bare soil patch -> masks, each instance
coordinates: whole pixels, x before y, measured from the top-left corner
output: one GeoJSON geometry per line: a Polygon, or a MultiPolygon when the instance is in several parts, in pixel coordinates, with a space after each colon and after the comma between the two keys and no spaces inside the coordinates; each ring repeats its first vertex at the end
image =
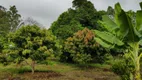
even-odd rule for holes
{"type": "Polygon", "coordinates": [[[59,73],[53,72],[36,72],[33,74],[30,73],[32,72],[27,72],[21,75],[26,79],[24,80],[43,80],[47,79],[48,80],[49,78],[53,78],[63,76],[59,73]]]}

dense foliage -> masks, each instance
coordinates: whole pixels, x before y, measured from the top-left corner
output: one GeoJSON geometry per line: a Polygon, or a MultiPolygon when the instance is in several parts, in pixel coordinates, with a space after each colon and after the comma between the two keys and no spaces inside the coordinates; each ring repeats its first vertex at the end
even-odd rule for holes
{"type": "Polygon", "coordinates": [[[100,47],[101,46],[97,43],[96,42],[94,39],[95,38],[95,34],[90,30],[87,28],[82,29],[84,30],[80,30],[73,35],[73,37],[71,37],[67,38],[65,42],[64,43],[63,55],[62,53],[61,57],[61,61],[68,62],[73,62],[81,64],[86,64],[84,63],[92,62],[103,63],[105,58],[106,50],[104,48],[100,47]]]}
{"type": "MultiPolygon", "coordinates": [[[[18,28],[17,27],[20,21],[20,13],[19,15],[16,6],[11,6],[9,10],[6,10],[4,7],[0,6],[0,62],[7,66],[10,63],[14,63],[19,64],[25,62],[30,65],[33,73],[34,73],[35,65],[49,59],[52,60],[52,59],[59,60],[63,62],[69,62],[77,64],[102,63],[100,64],[106,63],[109,57],[112,61],[116,59],[115,64],[108,65],[112,66],[112,70],[119,75],[125,80],[131,80],[129,79],[140,80],[141,76],[140,69],[141,69],[140,60],[142,56],[141,50],[142,40],[141,41],[142,33],[142,10],[138,10],[137,12],[130,10],[126,12],[121,7],[119,3],[115,4],[114,10],[110,5],[106,11],[97,11],[91,1],[85,0],[73,0],[73,6],[59,16],[57,20],[53,22],[51,26],[48,30],[44,28],[39,25],[37,27],[37,22],[31,19],[27,20],[33,24],[25,26],[18,28]],[[123,55],[119,58],[118,55],[123,55]]],[[[142,3],[140,3],[140,7],[142,8],[142,3]]]]}
{"type": "MultiPolygon", "coordinates": [[[[95,30],[96,33],[99,38],[95,38],[97,39],[95,40],[103,46],[107,48],[114,48],[116,46],[128,45],[128,47],[127,47],[129,55],[126,56],[130,57],[131,61],[133,62],[134,68],[134,72],[133,76],[134,75],[133,79],[138,80],[142,79],[141,78],[140,71],[140,60],[142,56],[141,52],[139,52],[140,50],[140,46],[139,48],[140,43],[139,42],[141,38],[141,27],[142,21],[141,23],[142,14],[142,10],[138,10],[136,13],[136,18],[133,18],[129,13],[129,12],[127,13],[122,9],[119,3],[118,2],[115,6],[115,16],[114,21],[107,16],[105,16],[103,17],[103,21],[101,22],[105,29],[106,29],[105,31],[101,31],[95,30]]],[[[141,4],[142,6],[142,3],[141,4]]]]}
{"type": "Polygon", "coordinates": [[[112,72],[113,70],[116,74],[120,75],[122,80],[133,80],[134,66],[134,65],[131,59],[129,59],[131,58],[127,56],[130,54],[126,54],[122,57],[119,58],[121,59],[114,61],[114,62],[111,69],[112,69],[112,72]]]}
{"type": "Polygon", "coordinates": [[[9,40],[7,45],[3,51],[3,55],[8,56],[6,57],[8,61],[9,62],[13,62],[13,61],[19,64],[20,63],[23,61],[28,60],[26,59],[31,59],[32,61],[32,65],[33,63],[32,67],[34,67],[34,65],[35,61],[39,62],[40,61],[46,60],[49,57],[54,57],[54,49],[56,49],[56,41],[55,43],[56,38],[57,37],[53,36],[51,32],[46,30],[47,29],[40,29],[39,27],[32,25],[34,26],[24,26],[17,30],[16,32],[9,34],[9,40]]]}
{"type": "Polygon", "coordinates": [[[106,14],[106,12],[104,11],[97,11],[94,6],[90,1],[85,0],[81,1],[83,0],[74,0],[73,3],[73,8],[69,8],[68,11],[64,12],[58,17],[57,21],[54,21],[52,24],[50,28],[53,32],[54,35],[58,37],[56,38],[63,39],[67,39],[67,38],[72,36],[73,34],[74,33],[78,31],[78,30],[82,30],[82,28],[86,27],[90,29],[95,29],[100,25],[96,22],[99,20],[101,20],[102,15],[106,14]]]}
{"type": "Polygon", "coordinates": [[[79,32],[75,33],[73,37],[69,37],[65,42],[64,47],[64,53],[65,54],[61,55],[65,57],[63,58],[68,60],[68,58],[71,58],[72,61],[79,63],[87,63],[87,62],[92,60],[91,55],[92,54],[94,53],[90,51],[94,51],[92,50],[95,49],[96,43],[95,45],[94,37],[95,37],[93,33],[93,32],[86,28],[84,29],[81,31],[77,31],[79,32]]]}

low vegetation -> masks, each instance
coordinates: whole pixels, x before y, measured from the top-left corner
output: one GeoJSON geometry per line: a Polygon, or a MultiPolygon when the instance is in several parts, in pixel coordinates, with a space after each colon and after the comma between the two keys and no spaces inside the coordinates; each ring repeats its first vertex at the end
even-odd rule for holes
{"type": "Polygon", "coordinates": [[[85,65],[84,67],[77,64],[60,63],[60,62],[53,61],[51,62],[47,65],[43,64],[36,64],[35,71],[34,75],[32,75],[30,71],[31,71],[29,66],[17,67],[18,68],[14,67],[17,65],[12,64],[7,66],[3,68],[2,64],[0,70],[1,73],[0,78],[1,80],[11,78],[11,80],[15,79],[22,80],[47,80],[45,79],[52,80],[82,80],[110,80],[108,79],[116,80],[120,80],[120,77],[112,72],[109,65],[94,64],[90,64],[90,66],[86,67],[85,65]]]}

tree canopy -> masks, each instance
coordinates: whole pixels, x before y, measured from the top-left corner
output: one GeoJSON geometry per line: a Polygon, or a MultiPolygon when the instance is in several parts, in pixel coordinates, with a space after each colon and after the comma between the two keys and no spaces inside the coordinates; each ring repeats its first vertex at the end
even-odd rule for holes
{"type": "MultiPolygon", "coordinates": [[[[13,61],[11,62],[21,63],[21,62],[26,60],[27,59],[31,59],[35,64],[35,61],[42,61],[47,59],[47,57],[54,57],[54,50],[56,47],[56,41],[55,43],[56,38],[57,37],[53,36],[51,32],[46,30],[47,29],[40,29],[39,27],[32,25],[34,26],[24,26],[17,30],[16,32],[9,34],[9,40],[7,46],[3,51],[3,52],[4,55],[8,55],[10,57],[10,61],[9,60],[8,56],[7,59],[9,63],[10,62],[13,61]]],[[[34,64],[33,64],[32,68],[32,69],[34,68],[34,64]]]]}
{"type": "Polygon", "coordinates": [[[0,9],[0,34],[7,34],[9,32],[15,31],[17,26],[18,26],[18,23],[19,25],[21,15],[19,14],[18,13],[18,9],[17,11],[16,6],[12,6],[8,9],[10,10],[5,10],[7,9],[1,6],[0,9]]]}
{"type": "Polygon", "coordinates": [[[81,1],[83,0],[75,0],[71,3],[73,3],[73,8],[69,8],[68,10],[64,12],[58,17],[57,21],[54,21],[51,26],[50,28],[53,32],[54,35],[58,37],[57,38],[67,39],[69,37],[73,35],[73,33],[77,32],[78,30],[82,30],[82,28],[86,27],[90,29],[95,29],[100,25],[97,22],[97,21],[102,19],[101,16],[107,13],[104,11],[97,11],[94,6],[90,1],[85,0],[81,1]],[[61,35],[66,35],[64,36],[61,35]]]}

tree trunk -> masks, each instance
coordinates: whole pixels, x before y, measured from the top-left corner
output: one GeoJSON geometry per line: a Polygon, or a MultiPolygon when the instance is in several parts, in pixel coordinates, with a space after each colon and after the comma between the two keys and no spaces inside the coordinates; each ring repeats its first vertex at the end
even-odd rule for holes
{"type": "Polygon", "coordinates": [[[35,68],[35,61],[32,61],[31,65],[32,73],[33,74],[34,74],[35,68]]]}
{"type": "Polygon", "coordinates": [[[134,76],[134,80],[141,80],[140,69],[140,56],[142,55],[139,55],[139,44],[137,43],[135,44],[134,44],[133,48],[133,52],[134,60],[133,58],[135,66],[134,76]]]}
{"type": "Polygon", "coordinates": [[[135,75],[135,80],[141,80],[140,69],[140,61],[141,60],[137,59],[135,68],[135,72],[134,77],[135,75]]]}

